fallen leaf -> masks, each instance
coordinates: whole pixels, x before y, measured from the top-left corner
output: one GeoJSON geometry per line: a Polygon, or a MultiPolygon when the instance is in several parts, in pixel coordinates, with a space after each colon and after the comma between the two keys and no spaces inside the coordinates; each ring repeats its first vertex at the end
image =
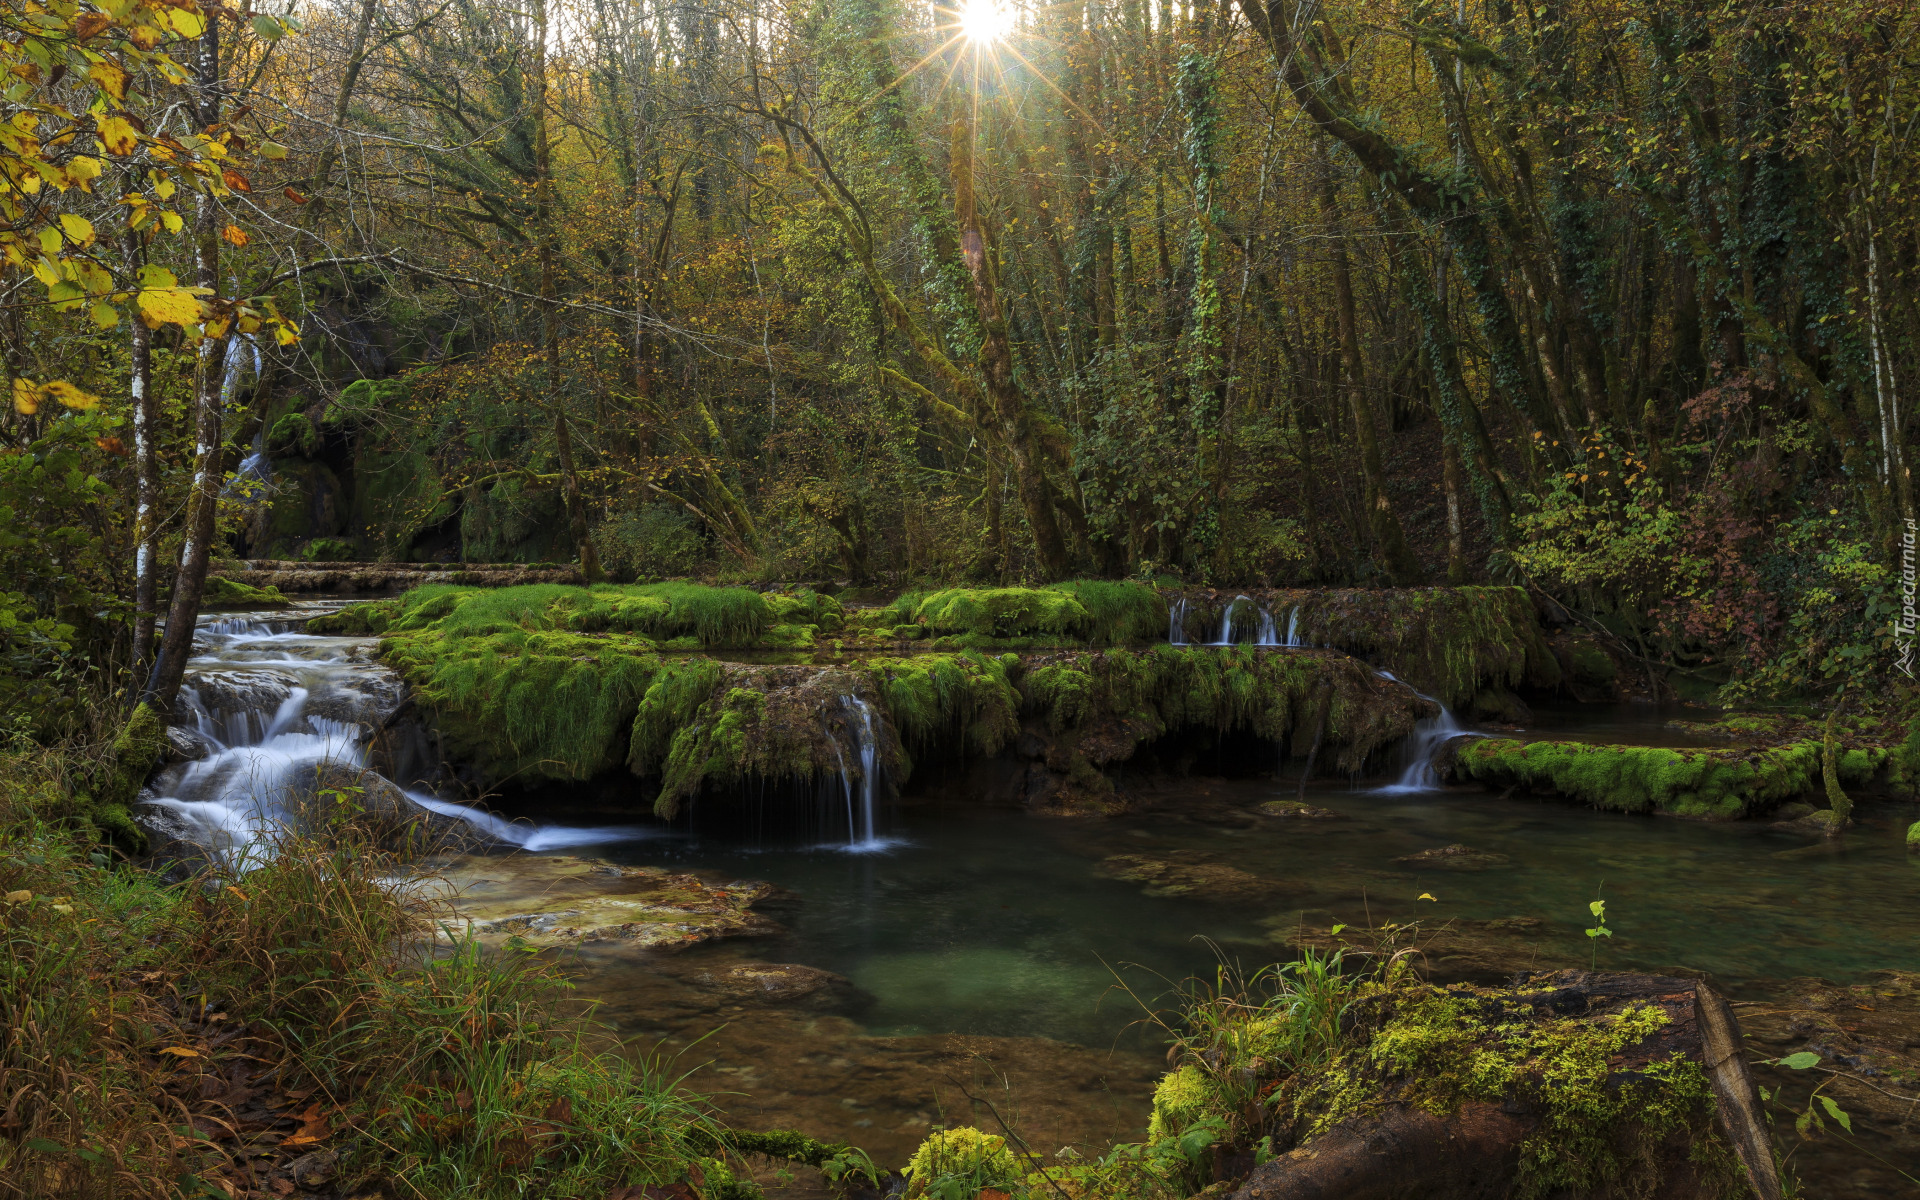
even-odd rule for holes
{"type": "Polygon", "coordinates": [[[202,1056],[200,1051],[183,1047],[163,1047],[158,1052],[164,1054],[169,1054],[185,1058],[196,1058],[202,1056]]]}
{"type": "Polygon", "coordinates": [[[276,1196],[285,1197],[292,1195],[295,1190],[295,1186],[291,1179],[283,1177],[277,1177],[270,1180],[268,1185],[270,1189],[276,1196]]]}
{"type": "Polygon", "coordinates": [[[26,903],[32,901],[33,893],[29,890],[20,890],[7,893],[4,898],[7,903],[26,903]]]}
{"type": "Polygon", "coordinates": [[[318,1100],[296,1118],[303,1122],[296,1132],[280,1142],[282,1146],[309,1145],[326,1139],[332,1132],[328,1117],[318,1100]]]}

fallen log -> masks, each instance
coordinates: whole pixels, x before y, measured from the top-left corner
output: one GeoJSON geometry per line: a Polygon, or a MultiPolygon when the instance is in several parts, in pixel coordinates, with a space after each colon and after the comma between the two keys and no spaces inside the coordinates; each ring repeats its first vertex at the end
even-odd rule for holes
{"type": "Polygon", "coordinates": [[[1560,972],[1505,989],[1418,985],[1368,997],[1355,1017],[1362,1043],[1298,1092],[1293,1111],[1304,1114],[1308,1133],[1293,1149],[1252,1170],[1232,1200],[1503,1200],[1508,1197],[1660,1197],[1664,1200],[1781,1199],[1781,1184],[1737,1025],[1724,1000],[1704,983],[1673,977],[1560,972]]]}

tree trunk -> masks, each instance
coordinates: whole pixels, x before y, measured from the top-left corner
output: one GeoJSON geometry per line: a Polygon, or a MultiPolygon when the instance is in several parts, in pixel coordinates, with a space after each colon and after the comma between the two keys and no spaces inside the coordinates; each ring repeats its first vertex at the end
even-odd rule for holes
{"type": "MultiPolygon", "coordinates": [[[[157,623],[160,483],[156,444],[158,407],[151,380],[151,331],[137,311],[130,317],[129,380],[135,464],[135,615],[131,666],[136,674],[149,668],[154,652],[153,642],[157,623]]],[[[142,237],[138,231],[129,230],[125,240],[128,275],[135,278],[144,259],[142,237]]]]}
{"type": "Polygon", "coordinates": [[[535,8],[536,45],[533,97],[535,112],[536,225],[538,238],[539,286],[543,310],[543,355],[546,367],[547,402],[553,406],[556,446],[569,531],[586,582],[593,585],[605,579],[589,532],[575,464],[571,431],[561,386],[561,323],[558,309],[556,269],[557,248],[548,111],[548,17],[546,0],[537,0],[535,8]]]}
{"type": "MultiPolygon", "coordinates": [[[[223,480],[222,451],[223,365],[226,337],[206,337],[199,343],[196,368],[194,413],[195,457],[184,539],[161,647],[141,699],[163,713],[171,711],[182,679],[204,590],[216,531],[217,508],[223,480]]],[[[220,123],[222,111],[219,20],[210,18],[200,41],[195,70],[196,119],[201,129],[220,123]]],[[[197,195],[194,233],[196,286],[209,289],[207,301],[219,302],[218,206],[213,196],[203,191],[197,195]]]]}
{"type": "Polygon", "coordinates": [[[1404,531],[1386,488],[1385,473],[1366,384],[1364,359],[1359,342],[1355,305],[1344,226],[1324,140],[1317,140],[1321,172],[1321,203],[1331,243],[1340,345],[1345,362],[1345,384],[1360,450],[1365,489],[1365,505],[1371,537],[1391,585],[1404,586],[1419,582],[1420,565],[1408,546],[1404,531]]]}

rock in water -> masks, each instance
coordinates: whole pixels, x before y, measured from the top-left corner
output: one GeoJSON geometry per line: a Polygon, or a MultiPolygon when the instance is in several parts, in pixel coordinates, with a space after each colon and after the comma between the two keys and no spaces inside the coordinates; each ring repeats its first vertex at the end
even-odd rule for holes
{"type": "Polygon", "coordinates": [[[1113,855],[1101,861],[1095,873],[1127,882],[1141,884],[1146,895],[1156,897],[1185,897],[1227,903],[1254,902],[1307,891],[1305,884],[1260,877],[1237,868],[1207,861],[1205,856],[1177,852],[1165,858],[1136,855],[1113,855]]]}
{"type": "Polygon", "coordinates": [[[744,962],[700,972],[691,977],[696,984],[718,992],[734,1002],[777,1007],[790,1007],[819,1012],[844,1012],[870,1004],[873,998],[861,992],[846,978],[831,972],[799,964],[754,962],[744,962]]]}
{"type": "Polygon", "coordinates": [[[1510,865],[1510,858],[1502,854],[1480,851],[1462,844],[1455,844],[1445,847],[1426,850],[1393,859],[1393,862],[1418,868],[1458,871],[1481,871],[1510,865]]]}
{"type": "Polygon", "coordinates": [[[1335,820],[1344,819],[1342,814],[1329,809],[1312,806],[1299,801],[1283,800],[1273,800],[1264,802],[1258,806],[1258,811],[1268,817],[1319,820],[1335,820]]]}
{"type": "Polygon", "coordinates": [[[500,944],[513,937],[538,948],[598,944],[645,949],[680,949],[722,937],[776,933],[781,927],[751,908],[774,891],[770,884],[747,881],[715,883],[696,875],[643,866],[626,866],[574,856],[520,854],[502,857],[467,856],[443,861],[412,885],[417,895],[442,903],[451,911],[442,933],[469,933],[483,944],[500,944]]]}

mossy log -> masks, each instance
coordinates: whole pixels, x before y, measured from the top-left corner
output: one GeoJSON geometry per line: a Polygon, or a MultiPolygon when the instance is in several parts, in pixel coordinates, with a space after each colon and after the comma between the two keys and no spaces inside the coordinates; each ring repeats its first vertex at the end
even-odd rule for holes
{"type": "Polygon", "coordinates": [[[1421,996],[1388,995],[1393,1016],[1372,1033],[1372,1043],[1331,1071],[1326,1121],[1300,1145],[1251,1171],[1233,1200],[1457,1200],[1557,1196],[1607,1197],[1658,1196],[1672,1200],[1779,1199],[1783,1193],[1737,1025],[1724,1000],[1704,984],[1680,978],[1563,972],[1511,990],[1429,989],[1421,996]]]}

